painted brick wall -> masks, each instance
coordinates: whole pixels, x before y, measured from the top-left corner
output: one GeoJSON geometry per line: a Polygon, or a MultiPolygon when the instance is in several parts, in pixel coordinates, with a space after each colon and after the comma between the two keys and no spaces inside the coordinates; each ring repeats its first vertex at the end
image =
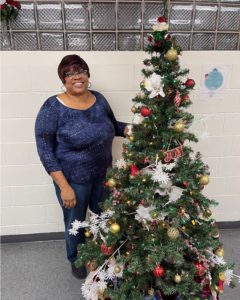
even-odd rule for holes
{"type": "MultiPolygon", "coordinates": [[[[2,149],[1,153],[2,171],[2,216],[1,229],[3,235],[63,231],[62,215],[53,190],[51,179],[45,172],[37,155],[34,139],[34,124],[36,115],[40,107],[47,97],[60,92],[61,84],[56,71],[59,62],[66,52],[2,52],[1,56],[2,64],[2,93],[1,97],[2,111],[1,119],[2,125],[2,149]]],[[[229,221],[240,220],[240,92],[240,82],[239,78],[240,62],[240,52],[207,52],[185,52],[181,58],[181,66],[190,68],[190,76],[196,80],[197,84],[192,96],[194,104],[190,110],[196,115],[196,122],[191,128],[199,136],[204,132],[208,133],[208,138],[201,138],[194,148],[202,152],[204,161],[210,165],[211,171],[211,182],[203,192],[217,200],[221,204],[213,210],[218,221],[229,221]],[[230,71],[226,94],[224,100],[199,101],[199,91],[203,64],[215,64],[213,63],[229,65],[230,71]]],[[[145,52],[83,52],[79,53],[89,63],[91,74],[92,88],[101,92],[108,98],[118,120],[131,122],[131,99],[139,90],[139,84],[142,79],[141,73],[142,61],[147,57],[145,52]]],[[[114,157],[120,157],[122,138],[116,138],[114,142],[114,157]]]]}

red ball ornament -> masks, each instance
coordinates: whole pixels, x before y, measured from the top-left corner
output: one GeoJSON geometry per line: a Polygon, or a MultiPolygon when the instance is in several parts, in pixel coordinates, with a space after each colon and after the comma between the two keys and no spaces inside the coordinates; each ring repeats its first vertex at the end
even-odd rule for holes
{"type": "Polygon", "coordinates": [[[133,177],[138,174],[139,171],[136,165],[132,165],[131,168],[131,176],[133,176],[133,177]]]}
{"type": "Polygon", "coordinates": [[[202,276],[205,274],[206,270],[206,269],[201,263],[197,262],[195,263],[194,264],[196,268],[197,269],[196,274],[201,277],[202,276]]]}
{"type": "Polygon", "coordinates": [[[109,187],[109,185],[108,180],[106,183],[105,181],[105,186],[108,187],[109,187]]]}
{"type": "Polygon", "coordinates": [[[8,0],[5,2],[10,5],[15,7],[16,9],[20,9],[21,8],[21,4],[18,2],[20,1],[8,0]]]}
{"type": "Polygon", "coordinates": [[[171,39],[171,35],[169,34],[167,34],[166,39],[165,37],[166,41],[170,41],[171,39]]]}
{"type": "Polygon", "coordinates": [[[162,42],[161,41],[157,41],[156,44],[159,48],[160,47],[162,46],[162,42]]]}
{"type": "Polygon", "coordinates": [[[150,42],[154,41],[153,40],[153,36],[152,35],[148,35],[147,40],[150,42]]]}
{"type": "Polygon", "coordinates": [[[142,116],[144,117],[148,117],[151,113],[150,109],[147,107],[143,106],[142,108],[141,106],[141,111],[140,111],[142,116]]]}
{"type": "Polygon", "coordinates": [[[105,242],[104,244],[103,242],[100,247],[102,252],[103,252],[103,254],[107,255],[111,255],[113,253],[114,249],[114,247],[112,246],[106,246],[105,242]]]}
{"type": "Polygon", "coordinates": [[[183,181],[184,188],[185,186],[187,188],[189,186],[189,182],[187,181],[183,181]]]}
{"type": "Polygon", "coordinates": [[[157,265],[153,271],[154,276],[157,277],[163,277],[165,272],[164,268],[162,266],[158,265],[158,267],[157,265]]]}
{"type": "Polygon", "coordinates": [[[187,79],[186,83],[185,81],[185,86],[188,87],[194,87],[195,83],[196,82],[192,79],[187,79]]]}
{"type": "Polygon", "coordinates": [[[183,102],[189,102],[190,99],[188,95],[184,95],[183,100],[183,102]]]}
{"type": "Polygon", "coordinates": [[[163,16],[159,16],[161,17],[157,17],[159,18],[157,19],[159,23],[166,22],[167,22],[167,19],[163,16]]]}

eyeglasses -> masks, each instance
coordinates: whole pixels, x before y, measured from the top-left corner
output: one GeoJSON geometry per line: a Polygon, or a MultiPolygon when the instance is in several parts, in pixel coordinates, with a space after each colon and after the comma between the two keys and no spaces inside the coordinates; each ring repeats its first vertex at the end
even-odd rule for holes
{"type": "Polygon", "coordinates": [[[72,72],[74,71],[65,72],[65,77],[74,78],[75,76],[82,75],[88,75],[88,71],[84,69],[77,69],[79,70],[72,72]]]}

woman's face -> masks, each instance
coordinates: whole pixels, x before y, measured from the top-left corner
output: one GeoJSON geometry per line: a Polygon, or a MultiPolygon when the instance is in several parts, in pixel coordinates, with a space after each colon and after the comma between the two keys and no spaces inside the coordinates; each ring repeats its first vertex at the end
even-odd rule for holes
{"type": "Polygon", "coordinates": [[[65,81],[64,85],[68,93],[72,94],[73,95],[78,95],[83,94],[88,90],[89,78],[87,74],[87,71],[81,68],[76,69],[75,67],[74,69],[70,69],[69,71],[65,73],[65,81]]]}

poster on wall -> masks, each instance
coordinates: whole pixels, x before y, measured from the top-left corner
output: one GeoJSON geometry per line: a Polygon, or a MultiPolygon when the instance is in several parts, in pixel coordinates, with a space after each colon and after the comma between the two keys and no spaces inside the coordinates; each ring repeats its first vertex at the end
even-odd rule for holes
{"type": "Polygon", "coordinates": [[[228,79],[230,72],[230,66],[228,65],[204,65],[202,69],[202,76],[200,90],[200,95],[199,99],[202,100],[221,100],[224,98],[226,91],[228,79]]]}

